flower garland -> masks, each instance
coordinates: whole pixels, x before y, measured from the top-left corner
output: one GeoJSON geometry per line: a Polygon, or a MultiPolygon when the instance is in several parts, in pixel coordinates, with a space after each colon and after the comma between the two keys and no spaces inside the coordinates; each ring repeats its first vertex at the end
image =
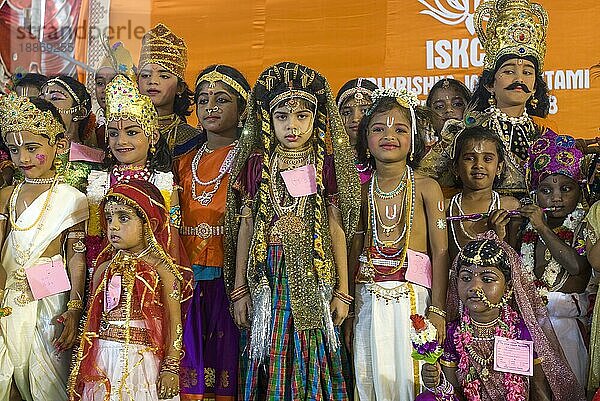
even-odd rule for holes
{"type": "MultiPolygon", "coordinates": [[[[522,243],[520,252],[522,257],[523,271],[529,273],[541,297],[545,298],[548,292],[558,290],[568,278],[568,275],[547,249],[547,258],[549,255],[549,261],[544,270],[542,277],[538,280],[535,275],[535,246],[539,238],[530,221],[522,235],[522,243]],[[562,270],[564,273],[562,277],[559,281],[558,277],[562,270]]],[[[563,225],[553,229],[554,233],[563,241],[574,248],[579,255],[585,254],[585,241],[581,239],[575,240],[575,231],[580,225],[585,215],[584,209],[579,204],[576,209],[566,217],[563,225]]]]}
{"type": "MultiPolygon", "coordinates": [[[[465,378],[462,382],[463,392],[466,398],[470,401],[481,401],[481,394],[480,392],[481,380],[486,380],[490,370],[486,364],[489,363],[487,359],[483,361],[483,357],[476,355],[480,360],[481,371],[478,371],[473,364],[474,359],[471,345],[476,341],[471,319],[466,309],[461,305],[461,313],[462,317],[459,328],[455,331],[454,338],[459,359],[458,367],[462,372],[466,372],[465,378]]],[[[517,339],[519,333],[516,327],[516,323],[518,319],[518,315],[508,304],[502,308],[500,317],[494,329],[495,335],[511,339],[517,339]]],[[[503,381],[507,401],[526,401],[526,381],[522,375],[507,373],[503,373],[503,381]]]]}

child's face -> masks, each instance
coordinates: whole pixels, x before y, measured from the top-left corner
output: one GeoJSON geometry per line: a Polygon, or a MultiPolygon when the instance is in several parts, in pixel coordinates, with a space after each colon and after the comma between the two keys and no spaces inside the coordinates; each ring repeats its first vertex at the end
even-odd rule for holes
{"type": "Polygon", "coordinates": [[[105,93],[106,89],[106,85],[116,76],[116,72],[113,68],[109,67],[103,67],[96,72],[95,77],[95,93],[96,99],[100,107],[104,110],[106,107],[106,97],[105,93]]]}
{"type": "Polygon", "coordinates": [[[59,84],[43,85],[40,95],[41,98],[46,100],[53,104],[58,110],[68,130],[73,122],[73,117],[79,113],[65,113],[64,111],[72,108],[77,105],[75,99],[70,95],[69,91],[59,84]]]}
{"type": "Polygon", "coordinates": [[[366,97],[359,101],[352,96],[343,103],[340,109],[340,113],[344,124],[345,130],[349,138],[350,143],[353,147],[357,142],[358,128],[361,119],[365,115],[371,104],[371,102],[366,100],[366,97]]]}
{"type": "Polygon", "coordinates": [[[480,313],[488,311],[490,308],[483,302],[482,298],[479,294],[481,290],[489,302],[495,304],[500,302],[506,290],[506,280],[501,270],[494,266],[461,265],[458,274],[458,295],[464,306],[471,312],[480,313]]]}
{"type": "Polygon", "coordinates": [[[495,94],[498,109],[503,109],[507,107],[525,105],[535,91],[535,83],[536,77],[534,64],[530,61],[518,58],[514,58],[508,60],[502,64],[495,74],[493,83],[491,89],[495,94]]]}
{"type": "Polygon", "coordinates": [[[149,149],[151,145],[151,138],[147,137],[143,130],[137,122],[130,119],[110,121],[107,128],[108,136],[108,144],[111,152],[120,164],[135,165],[145,165],[149,149]]]}
{"type": "Polygon", "coordinates": [[[4,138],[13,162],[23,173],[28,178],[48,178],[54,176],[53,164],[57,149],[57,145],[51,146],[47,138],[32,133],[28,131],[20,131],[22,132],[8,133],[4,138]]]}
{"type": "Polygon", "coordinates": [[[455,119],[462,120],[464,111],[467,103],[461,92],[452,86],[447,87],[449,88],[442,88],[436,89],[434,94],[432,95],[431,108],[433,112],[433,117],[432,121],[434,129],[437,133],[441,132],[444,124],[448,119],[455,119]]]}
{"type": "Polygon", "coordinates": [[[464,187],[473,190],[478,190],[488,188],[492,188],[495,177],[499,175],[502,167],[498,157],[496,145],[494,141],[482,139],[469,139],[462,145],[456,167],[458,175],[464,187]]]}
{"type": "Polygon", "coordinates": [[[374,114],[369,124],[367,134],[367,140],[369,151],[378,162],[395,162],[406,159],[410,151],[411,143],[411,123],[407,113],[397,107],[395,107],[388,111],[374,114]]]}
{"type": "Polygon", "coordinates": [[[537,205],[543,208],[550,207],[558,208],[556,210],[546,212],[548,217],[559,218],[564,218],[569,214],[574,211],[578,204],[581,196],[581,192],[578,183],[572,179],[562,174],[554,174],[541,181],[536,192],[537,196],[537,205]]]}
{"type": "Polygon", "coordinates": [[[155,107],[158,108],[173,104],[178,88],[178,80],[177,76],[173,74],[160,65],[151,63],[146,65],[140,72],[138,78],[138,85],[140,93],[150,97],[155,107]]]}
{"type": "Polygon", "coordinates": [[[115,202],[108,202],[105,207],[104,211],[107,224],[107,237],[109,241],[116,249],[123,250],[127,250],[133,252],[140,252],[145,246],[144,227],[142,219],[138,216],[135,209],[127,205],[115,202]]]}
{"type": "Polygon", "coordinates": [[[208,131],[217,134],[227,133],[232,131],[238,124],[239,115],[237,97],[235,93],[231,93],[229,89],[221,82],[216,82],[213,87],[209,87],[209,83],[206,82],[202,84],[198,98],[196,111],[198,119],[201,123],[202,127],[208,131]]]}
{"type": "Polygon", "coordinates": [[[297,149],[305,145],[312,136],[314,119],[314,114],[307,106],[303,100],[296,98],[289,100],[284,104],[274,109],[272,116],[275,135],[280,144],[284,147],[290,149],[297,149]]]}

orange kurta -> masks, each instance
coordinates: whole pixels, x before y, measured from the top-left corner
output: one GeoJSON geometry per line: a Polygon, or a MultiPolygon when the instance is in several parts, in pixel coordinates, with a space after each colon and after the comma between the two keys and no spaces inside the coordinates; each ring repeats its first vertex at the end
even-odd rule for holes
{"type": "MultiPolygon", "coordinates": [[[[223,228],[227,190],[229,178],[229,173],[225,174],[220,183],[218,189],[207,206],[202,205],[193,198],[192,183],[194,179],[193,174],[196,174],[199,180],[207,182],[217,177],[220,169],[229,151],[233,148],[233,144],[202,155],[195,172],[193,162],[197,152],[192,150],[177,160],[176,169],[180,184],[183,189],[180,198],[180,203],[182,215],[182,227],[199,227],[206,224],[211,227],[221,227],[220,234],[214,235],[209,232],[205,235],[180,235],[192,265],[208,266],[222,268],[224,259],[223,236],[223,228]]],[[[208,192],[214,190],[214,184],[206,186],[196,184],[196,195],[200,195],[204,190],[208,192]]],[[[183,228],[182,233],[186,234],[183,228]]]]}

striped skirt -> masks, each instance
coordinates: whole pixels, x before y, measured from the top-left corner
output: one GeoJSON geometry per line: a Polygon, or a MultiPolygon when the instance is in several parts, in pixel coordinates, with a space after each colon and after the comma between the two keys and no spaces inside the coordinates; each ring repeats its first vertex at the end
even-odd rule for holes
{"type": "Polygon", "coordinates": [[[322,329],[313,329],[301,331],[295,330],[290,301],[287,273],[284,265],[283,248],[279,245],[270,245],[267,253],[268,277],[272,291],[272,325],[271,342],[268,359],[261,363],[250,360],[248,351],[249,333],[243,333],[241,344],[242,353],[240,358],[240,390],[239,399],[251,401],[260,400],[286,401],[307,400],[347,400],[347,391],[342,370],[340,348],[334,352],[329,350],[325,333],[322,329]]]}

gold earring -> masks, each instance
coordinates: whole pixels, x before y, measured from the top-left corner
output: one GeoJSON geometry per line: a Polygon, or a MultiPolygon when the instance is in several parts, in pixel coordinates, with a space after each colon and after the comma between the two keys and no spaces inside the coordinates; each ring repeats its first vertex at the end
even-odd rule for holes
{"type": "Polygon", "coordinates": [[[492,105],[492,107],[496,105],[495,93],[493,91],[488,99],[488,102],[491,107],[492,105]]]}
{"type": "Polygon", "coordinates": [[[530,101],[530,104],[532,109],[536,109],[538,105],[539,102],[537,98],[533,97],[532,97],[530,101]]]}

